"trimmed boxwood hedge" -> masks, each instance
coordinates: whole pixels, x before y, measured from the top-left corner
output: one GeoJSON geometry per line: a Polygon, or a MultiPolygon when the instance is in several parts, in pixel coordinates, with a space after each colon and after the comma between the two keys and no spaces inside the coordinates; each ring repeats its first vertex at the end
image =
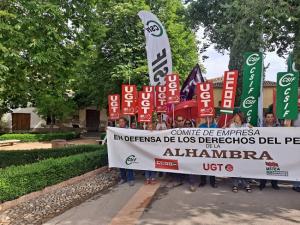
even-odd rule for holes
{"type": "Polygon", "coordinates": [[[62,133],[49,133],[41,134],[23,133],[25,134],[17,133],[18,134],[13,133],[9,133],[0,135],[0,140],[9,140],[16,139],[25,142],[44,141],[50,141],[56,139],[64,139],[69,140],[73,139],[78,138],[80,134],[75,132],[64,132],[62,133]]]}
{"type": "Polygon", "coordinates": [[[35,163],[21,166],[12,166],[4,169],[0,169],[0,202],[2,202],[14,199],[31,192],[40,190],[46,187],[63,181],[68,179],[85,173],[105,165],[107,165],[107,153],[104,149],[92,152],[79,154],[71,156],[54,159],[52,158],[35,163]]]}
{"type": "Polygon", "coordinates": [[[62,148],[46,149],[23,150],[8,150],[0,151],[0,168],[3,168],[8,167],[13,165],[18,166],[16,165],[21,165],[38,162],[39,161],[50,158],[55,158],[64,157],[77,154],[99,150],[103,150],[105,146],[99,145],[76,145],[67,147],[62,148]]]}

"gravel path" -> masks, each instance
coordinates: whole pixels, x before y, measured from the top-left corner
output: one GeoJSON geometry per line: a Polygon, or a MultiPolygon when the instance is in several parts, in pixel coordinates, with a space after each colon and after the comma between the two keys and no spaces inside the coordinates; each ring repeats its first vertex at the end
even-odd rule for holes
{"type": "Polygon", "coordinates": [[[95,176],[96,177],[89,178],[78,183],[63,188],[46,195],[44,195],[32,200],[21,204],[15,207],[2,212],[0,212],[0,225],[23,225],[28,224],[32,225],[41,224],[46,221],[81,203],[99,192],[108,188],[116,183],[118,176],[118,172],[115,170],[107,172],[103,172],[95,176]]]}
{"type": "MultiPolygon", "coordinates": [[[[15,143],[14,145],[10,146],[0,146],[0,151],[3,150],[22,150],[41,149],[52,149],[52,145],[51,142],[23,142],[19,143],[15,143]]],[[[98,144],[98,142],[96,140],[100,138],[82,138],[80,139],[76,139],[68,141],[66,141],[70,144],[78,145],[91,144],[98,144]]]]}

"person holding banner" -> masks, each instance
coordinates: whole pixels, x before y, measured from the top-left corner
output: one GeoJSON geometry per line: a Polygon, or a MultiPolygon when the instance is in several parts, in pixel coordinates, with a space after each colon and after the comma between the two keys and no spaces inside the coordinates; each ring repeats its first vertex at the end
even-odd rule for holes
{"type": "MultiPolygon", "coordinates": [[[[300,192],[300,181],[295,181],[294,180],[292,189],[297,192],[300,192]]],[[[298,110],[298,115],[297,119],[293,121],[293,126],[296,127],[300,127],[300,116],[299,107],[298,110]]]]}
{"type": "MultiPolygon", "coordinates": [[[[169,187],[176,187],[182,185],[183,185],[183,183],[185,178],[185,174],[176,173],[172,173],[171,176],[171,178],[168,185],[166,186],[169,187]],[[175,183],[172,182],[175,180],[175,183]]],[[[183,116],[178,116],[180,115],[176,116],[175,121],[175,127],[178,128],[182,128],[184,127],[185,119],[183,116]]]]}
{"type": "MultiPolygon", "coordinates": [[[[213,117],[211,116],[207,116],[209,117],[204,117],[201,124],[200,123],[199,128],[217,128],[217,124],[215,122],[213,117]]],[[[201,175],[200,178],[200,182],[199,187],[205,186],[206,184],[207,177],[209,177],[210,183],[210,184],[213,188],[217,188],[216,182],[215,180],[215,176],[209,176],[201,175]]]]}
{"type": "MultiPolygon", "coordinates": [[[[195,184],[196,182],[197,175],[190,174],[188,178],[189,180],[190,186],[189,188],[191,192],[195,192],[196,190],[195,184]]],[[[187,128],[191,128],[195,127],[193,121],[191,120],[186,120],[184,123],[184,127],[187,128]]]]}
{"type": "Polygon", "coordinates": [[[158,121],[156,125],[156,130],[165,130],[167,129],[167,125],[165,121],[164,121],[162,117],[164,115],[160,114],[157,114],[157,117],[158,121]]]}
{"type": "MultiPolygon", "coordinates": [[[[251,186],[246,178],[234,177],[233,176],[232,181],[233,185],[232,190],[234,193],[237,193],[239,184],[249,193],[252,192],[251,186]]],[[[233,117],[232,121],[229,126],[231,128],[251,127],[252,127],[250,124],[246,123],[246,120],[242,113],[235,113],[233,117]]]]}
{"type": "MultiPolygon", "coordinates": [[[[122,184],[128,182],[130,187],[134,185],[134,174],[133,170],[130,169],[120,168],[120,171],[121,179],[119,183],[120,184],[122,184]]],[[[127,119],[125,117],[121,117],[119,120],[119,127],[122,128],[128,128],[127,125],[127,119]]]]}
{"type": "MultiPolygon", "coordinates": [[[[155,184],[156,182],[156,172],[154,171],[145,171],[145,180],[146,178],[145,184],[155,184]]],[[[151,122],[147,124],[147,130],[152,131],[154,130],[153,124],[151,122]]]]}
{"type": "MultiPolygon", "coordinates": [[[[264,127],[277,127],[280,125],[276,122],[273,112],[267,112],[265,115],[265,120],[263,126],[264,127]]],[[[278,190],[280,189],[278,185],[278,181],[276,180],[271,180],[271,184],[273,188],[273,189],[278,190]]],[[[260,180],[260,184],[259,186],[260,190],[263,190],[266,186],[267,180],[260,180]]]]}

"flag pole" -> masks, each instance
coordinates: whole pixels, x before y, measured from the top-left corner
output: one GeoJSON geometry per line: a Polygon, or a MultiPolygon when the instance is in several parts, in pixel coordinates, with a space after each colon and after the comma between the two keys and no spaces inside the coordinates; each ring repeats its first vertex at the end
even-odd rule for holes
{"type": "Polygon", "coordinates": [[[173,116],[172,114],[173,118],[173,129],[175,125],[175,121],[174,108],[174,103],[172,103],[172,112],[173,116]]]}

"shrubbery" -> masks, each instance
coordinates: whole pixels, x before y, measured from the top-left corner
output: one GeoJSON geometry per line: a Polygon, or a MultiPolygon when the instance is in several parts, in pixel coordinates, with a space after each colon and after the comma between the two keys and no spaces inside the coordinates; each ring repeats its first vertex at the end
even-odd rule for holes
{"type": "Polygon", "coordinates": [[[0,202],[11,200],[31,192],[43,189],[43,188],[63,181],[95,169],[102,166],[107,165],[107,153],[105,149],[92,152],[79,154],[67,157],[64,157],[56,159],[51,158],[36,163],[20,166],[12,166],[4,169],[0,169],[0,202]]]}
{"type": "Polygon", "coordinates": [[[73,132],[64,132],[60,133],[48,133],[42,134],[36,133],[38,134],[28,133],[20,134],[22,133],[13,134],[15,133],[4,134],[0,135],[0,140],[10,140],[15,139],[20,140],[25,142],[44,141],[50,141],[56,139],[64,139],[68,140],[77,138],[79,137],[79,133],[73,132]]]}
{"type": "Polygon", "coordinates": [[[62,148],[46,149],[23,150],[14,150],[0,151],[0,168],[8,167],[13,165],[18,166],[16,165],[21,165],[38,162],[39,161],[50,158],[55,158],[64,157],[77,154],[95,151],[98,150],[103,150],[105,146],[97,145],[76,145],[67,147],[62,148]]]}

